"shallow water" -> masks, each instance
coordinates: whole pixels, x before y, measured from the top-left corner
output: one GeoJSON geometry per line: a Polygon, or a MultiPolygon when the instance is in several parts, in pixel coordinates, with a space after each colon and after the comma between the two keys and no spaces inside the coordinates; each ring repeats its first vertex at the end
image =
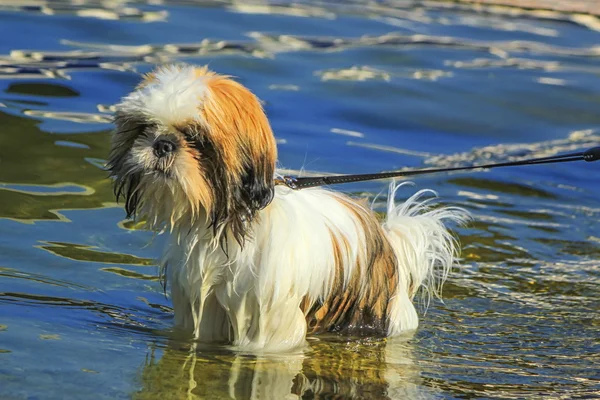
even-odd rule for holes
{"type": "MultiPolygon", "coordinates": [[[[598,164],[574,163],[422,177],[398,194],[405,198],[423,187],[437,190],[443,202],[468,208],[475,220],[457,231],[463,247],[463,267],[453,272],[444,290],[444,302],[431,301],[416,335],[387,341],[319,336],[311,339],[308,352],[281,357],[238,354],[225,349],[203,348],[191,355],[188,343],[169,339],[173,316],[158,280],[155,263],[163,238],[134,228],[115,201],[103,165],[108,149],[111,107],[157,62],[180,61],[202,64],[238,77],[264,100],[279,142],[281,166],[295,173],[351,173],[520,159],[589,147],[600,143],[598,20],[588,17],[500,8],[475,10],[455,3],[419,1],[300,3],[296,5],[250,6],[218,1],[63,2],[0,2],[0,398],[42,399],[315,398],[600,398],[600,192],[598,164]]],[[[387,188],[384,181],[338,187],[348,192],[373,196],[387,188]]]]}

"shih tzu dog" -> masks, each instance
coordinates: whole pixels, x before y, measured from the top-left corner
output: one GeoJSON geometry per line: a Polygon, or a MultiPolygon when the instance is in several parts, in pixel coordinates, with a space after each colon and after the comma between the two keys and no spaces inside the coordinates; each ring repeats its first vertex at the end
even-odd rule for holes
{"type": "Polygon", "coordinates": [[[323,332],[337,332],[345,334],[392,336],[418,328],[418,316],[412,301],[419,288],[429,294],[437,294],[455,260],[457,244],[443,223],[461,221],[466,217],[461,209],[432,207],[422,190],[400,205],[393,204],[397,188],[391,185],[386,219],[380,222],[369,207],[338,192],[322,188],[294,190],[277,183],[277,149],[271,127],[258,98],[246,88],[230,78],[196,66],[172,65],[158,68],[145,76],[142,81],[117,107],[108,166],[114,181],[117,198],[123,198],[128,217],[143,218],[151,229],[169,231],[170,238],[160,263],[162,273],[169,285],[177,326],[193,335],[199,341],[228,343],[245,350],[286,350],[304,344],[306,335],[323,332]]]}

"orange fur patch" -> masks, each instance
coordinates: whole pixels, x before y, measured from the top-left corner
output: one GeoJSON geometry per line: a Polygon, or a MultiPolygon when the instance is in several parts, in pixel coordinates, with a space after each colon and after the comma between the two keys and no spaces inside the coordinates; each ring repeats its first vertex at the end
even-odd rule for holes
{"type": "Polygon", "coordinates": [[[210,77],[207,82],[209,93],[204,102],[201,112],[214,143],[220,145],[227,169],[236,175],[240,174],[245,166],[241,164],[244,155],[250,157],[257,165],[262,163],[264,159],[274,167],[277,156],[276,143],[268,120],[257,97],[242,85],[224,76],[207,73],[207,69],[199,69],[198,74],[210,77]],[[240,150],[249,153],[240,155],[240,150]]]}
{"type": "MultiPolygon", "coordinates": [[[[185,171],[185,178],[187,182],[186,192],[190,200],[193,215],[197,215],[201,211],[197,208],[201,205],[204,210],[211,210],[214,204],[213,193],[213,189],[207,180],[205,175],[199,166],[198,162],[199,156],[198,151],[184,144],[178,156],[182,158],[185,171]]],[[[182,143],[186,142],[182,139],[182,143]]]]}

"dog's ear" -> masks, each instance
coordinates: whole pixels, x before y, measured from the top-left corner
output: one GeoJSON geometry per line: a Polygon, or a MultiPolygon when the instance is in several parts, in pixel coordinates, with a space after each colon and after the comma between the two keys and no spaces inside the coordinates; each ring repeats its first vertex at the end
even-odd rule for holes
{"type": "Polygon", "coordinates": [[[243,165],[243,169],[238,179],[232,181],[238,183],[229,188],[232,196],[229,224],[233,234],[237,241],[242,244],[247,233],[248,223],[255,219],[257,212],[266,207],[272,200],[274,196],[274,166],[270,154],[261,154],[254,157],[243,165]]]}
{"type": "Polygon", "coordinates": [[[201,162],[214,164],[213,171],[220,171],[213,175],[207,170],[207,174],[212,175],[216,197],[223,199],[222,206],[215,205],[213,212],[213,221],[215,229],[219,231],[219,226],[229,226],[237,241],[242,242],[250,223],[255,217],[257,212],[267,206],[274,197],[274,176],[277,151],[275,139],[268,120],[259,99],[244,86],[224,76],[211,76],[207,81],[208,94],[204,100],[201,116],[206,125],[206,137],[215,149],[215,157],[202,157],[201,162]],[[217,175],[223,176],[220,180],[217,175]]]}
{"type": "Polygon", "coordinates": [[[274,191],[273,169],[269,162],[265,160],[261,160],[258,165],[250,165],[246,167],[241,179],[242,184],[239,191],[239,194],[250,210],[257,211],[266,207],[273,199],[274,191]]]}

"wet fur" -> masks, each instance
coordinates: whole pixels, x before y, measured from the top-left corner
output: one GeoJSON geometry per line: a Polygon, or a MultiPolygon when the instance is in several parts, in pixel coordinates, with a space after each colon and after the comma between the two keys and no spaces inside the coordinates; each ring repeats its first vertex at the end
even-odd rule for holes
{"type": "Polygon", "coordinates": [[[421,201],[422,191],[397,207],[394,202],[397,187],[391,185],[386,219],[382,225],[369,208],[340,193],[320,188],[295,191],[275,184],[277,150],[269,123],[258,99],[246,88],[229,78],[198,67],[181,65],[162,67],[149,74],[135,90],[121,102],[115,115],[115,129],[108,166],[114,179],[116,198],[123,198],[128,216],[145,219],[152,230],[169,230],[171,238],[161,260],[162,271],[169,282],[177,326],[202,341],[218,341],[253,350],[283,350],[303,345],[307,333],[332,332],[389,336],[416,329],[419,320],[412,301],[420,286],[429,294],[437,294],[455,259],[456,243],[444,225],[447,221],[460,222],[466,217],[462,210],[447,208],[430,209],[428,200],[421,201]],[[167,157],[157,158],[151,149],[154,141],[166,138],[176,144],[176,151],[167,157]]]}

